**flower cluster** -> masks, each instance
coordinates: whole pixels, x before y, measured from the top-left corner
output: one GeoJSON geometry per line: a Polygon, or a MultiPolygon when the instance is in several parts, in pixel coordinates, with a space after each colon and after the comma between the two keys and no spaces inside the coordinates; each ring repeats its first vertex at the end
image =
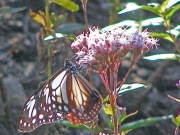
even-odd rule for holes
{"type": "MultiPolygon", "coordinates": [[[[82,67],[87,68],[91,67],[93,70],[99,74],[107,92],[108,92],[110,107],[117,107],[117,103],[116,100],[118,96],[117,89],[117,85],[119,90],[125,81],[134,63],[147,52],[151,49],[157,45],[157,39],[152,38],[147,30],[141,31],[142,30],[131,31],[121,27],[114,29],[106,31],[102,31],[97,28],[93,27],[94,28],[89,28],[89,32],[81,34],[82,35],[77,36],[75,41],[71,44],[71,48],[75,51],[75,58],[77,63],[82,67]],[[124,57],[129,51],[134,51],[131,60],[131,64],[127,72],[121,81],[117,83],[117,74],[119,66],[121,61],[124,57]]],[[[118,109],[112,109],[112,119],[114,126],[114,133],[117,135],[119,130],[119,121],[117,120],[117,116],[118,110],[122,115],[126,116],[126,108],[118,107],[118,109]]],[[[104,133],[99,133],[99,135],[107,135],[104,133]]]]}
{"type": "Polygon", "coordinates": [[[134,54],[133,58],[138,57],[140,57],[145,53],[151,49],[157,44],[157,40],[151,37],[149,32],[147,32],[147,30],[142,31],[140,30],[136,30],[135,32],[129,33],[126,29],[121,27],[108,31],[105,32],[93,27],[94,28],[89,28],[89,32],[88,33],[84,33],[76,37],[76,40],[71,44],[71,48],[76,51],[75,52],[75,56],[78,63],[79,64],[85,68],[92,67],[97,71],[99,72],[103,71],[107,71],[107,69],[112,68],[116,73],[120,62],[125,55],[131,50],[133,50],[134,54]]]}

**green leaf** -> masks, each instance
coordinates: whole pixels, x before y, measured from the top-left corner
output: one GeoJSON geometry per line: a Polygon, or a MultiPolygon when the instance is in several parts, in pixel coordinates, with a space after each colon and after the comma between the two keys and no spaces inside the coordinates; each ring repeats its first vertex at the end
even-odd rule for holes
{"type": "Polygon", "coordinates": [[[78,9],[79,11],[79,6],[73,2],[69,0],[51,0],[51,2],[55,3],[73,12],[77,11],[78,9]]]}
{"type": "Polygon", "coordinates": [[[153,18],[147,19],[142,21],[141,24],[143,26],[151,26],[149,25],[157,26],[161,25],[164,21],[161,17],[155,17],[157,18],[153,18]]]}
{"type": "Polygon", "coordinates": [[[179,36],[180,32],[180,25],[179,25],[174,28],[170,30],[171,35],[172,34],[177,38],[179,36]]]}
{"type": "Polygon", "coordinates": [[[126,8],[119,12],[117,13],[120,14],[121,14],[133,11],[141,8],[143,6],[140,6],[135,3],[128,3],[126,6],[126,8]]]}
{"type": "Polygon", "coordinates": [[[70,123],[69,121],[64,120],[62,121],[60,122],[62,123],[58,122],[54,122],[54,124],[59,124],[57,125],[61,124],[63,126],[77,129],[82,129],[90,131],[90,128],[86,127],[88,126],[82,125],[75,125],[70,123]]]}
{"type": "Polygon", "coordinates": [[[170,0],[164,0],[164,1],[161,5],[161,10],[164,14],[165,13],[166,7],[169,1],[170,0]]]}
{"type": "Polygon", "coordinates": [[[17,8],[5,7],[1,7],[0,10],[0,16],[5,14],[9,14],[18,12],[26,9],[26,7],[17,8]]]}
{"type": "MultiPolygon", "coordinates": [[[[121,89],[120,91],[118,87],[116,90],[118,93],[118,95],[124,94],[131,91],[138,90],[139,90],[146,87],[146,85],[137,83],[133,84],[123,84],[121,88],[121,89]]],[[[103,99],[103,103],[107,103],[109,100],[109,96],[107,96],[107,97],[103,99]]]]}
{"type": "Polygon", "coordinates": [[[85,30],[85,26],[83,24],[75,23],[67,23],[62,25],[61,25],[55,29],[57,30],[55,31],[62,33],[74,33],[78,32],[79,33],[85,30]]]}
{"type": "Polygon", "coordinates": [[[106,114],[113,115],[113,113],[112,109],[113,109],[112,105],[108,104],[106,104],[104,108],[103,106],[103,109],[106,114]]]}
{"type": "Polygon", "coordinates": [[[107,96],[107,97],[103,99],[103,104],[107,103],[109,100],[109,96],[107,96]]]}
{"type": "Polygon", "coordinates": [[[137,111],[133,112],[135,113],[131,113],[122,118],[120,122],[121,123],[126,119],[137,114],[139,112],[137,111]]]}
{"type": "Polygon", "coordinates": [[[176,60],[180,61],[180,55],[171,53],[167,54],[160,54],[148,56],[146,57],[142,57],[145,59],[154,61],[155,60],[176,60]]]}
{"type": "Polygon", "coordinates": [[[122,21],[118,23],[111,25],[109,25],[105,27],[102,29],[100,30],[104,31],[107,31],[117,28],[124,26],[129,27],[138,27],[139,25],[136,21],[132,20],[125,20],[123,21],[122,21]]]}
{"type": "Polygon", "coordinates": [[[49,36],[44,39],[45,41],[58,39],[59,38],[63,38],[67,36],[68,35],[60,33],[56,33],[54,34],[49,36]]]}
{"type": "Polygon", "coordinates": [[[177,5],[168,9],[165,14],[166,14],[166,19],[169,25],[171,18],[176,11],[180,9],[180,4],[177,5]]]}
{"type": "Polygon", "coordinates": [[[150,124],[154,124],[153,123],[165,120],[173,119],[171,118],[174,116],[170,115],[169,116],[155,117],[144,119],[139,120],[132,122],[124,124],[121,126],[121,130],[124,131],[135,129],[137,128],[146,126],[150,124]]]}
{"type": "MultiPolygon", "coordinates": [[[[113,128],[113,125],[111,121],[110,122],[111,117],[110,119],[111,116],[109,116],[104,112],[103,107],[102,107],[100,111],[100,115],[102,119],[104,124],[105,124],[105,126],[111,129],[113,128]]],[[[104,105],[103,104],[103,106],[104,106],[104,105]]]]}
{"type": "Polygon", "coordinates": [[[123,116],[118,108],[117,109],[117,119],[119,122],[120,123],[123,116]]]}
{"type": "Polygon", "coordinates": [[[152,31],[151,36],[164,39],[169,41],[173,43],[174,41],[170,35],[171,34],[165,33],[159,33],[153,32],[152,31]]]}
{"type": "MultiPolygon", "coordinates": [[[[89,128],[88,126],[84,125],[75,125],[70,123],[69,121],[64,120],[60,122],[54,122],[55,125],[59,126],[60,123],[62,126],[73,128],[76,129],[81,129],[89,131],[92,129],[90,127],[89,129],[90,125],[89,124],[89,128]]],[[[98,126],[97,129],[97,130],[101,132],[104,130],[102,128],[98,126]]],[[[88,125],[88,124],[87,123],[87,125],[88,125]]]]}
{"type": "Polygon", "coordinates": [[[171,7],[177,3],[180,2],[180,0],[169,0],[168,5],[167,4],[166,9],[170,8],[171,7]]]}
{"type": "Polygon", "coordinates": [[[172,119],[173,123],[178,127],[180,127],[180,116],[178,114],[178,116],[174,118],[174,116],[172,119]]]}
{"type": "Polygon", "coordinates": [[[46,25],[45,20],[45,16],[44,12],[40,11],[39,10],[39,14],[34,12],[30,9],[29,13],[32,18],[37,22],[44,26],[46,25]]]}
{"type": "Polygon", "coordinates": [[[119,88],[115,89],[118,91],[118,95],[124,94],[131,91],[139,90],[146,87],[146,85],[140,84],[136,83],[138,84],[123,84],[120,91],[119,92],[119,88]]]}
{"type": "Polygon", "coordinates": [[[141,9],[152,12],[162,17],[162,13],[160,7],[160,5],[158,4],[153,4],[155,3],[151,4],[151,3],[147,5],[143,5],[141,8],[141,9]],[[156,6],[151,6],[151,5],[155,5],[156,6]]]}
{"type": "MultiPolygon", "coordinates": [[[[138,84],[123,84],[120,90],[119,89],[119,88],[116,89],[118,93],[118,95],[125,94],[125,93],[137,90],[139,90],[146,87],[146,85],[140,84],[136,83],[138,84]]],[[[104,98],[103,103],[107,103],[109,101],[109,97],[107,96],[108,97],[104,98]]]]}
{"type": "Polygon", "coordinates": [[[56,23],[56,16],[54,12],[53,11],[50,15],[50,17],[51,29],[56,23]]]}

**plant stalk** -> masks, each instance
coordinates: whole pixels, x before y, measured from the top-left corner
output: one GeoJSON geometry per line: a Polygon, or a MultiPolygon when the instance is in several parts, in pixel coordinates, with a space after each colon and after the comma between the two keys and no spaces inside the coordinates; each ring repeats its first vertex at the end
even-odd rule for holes
{"type": "Polygon", "coordinates": [[[119,132],[118,127],[119,123],[118,125],[117,114],[117,105],[116,101],[117,95],[116,89],[117,79],[117,72],[114,72],[114,68],[113,68],[111,69],[110,70],[110,77],[109,81],[110,79],[109,85],[110,83],[110,88],[111,92],[110,97],[110,103],[112,107],[113,117],[112,115],[113,119],[114,131],[114,135],[118,135],[118,130],[119,132]]]}
{"type": "MultiPolygon", "coordinates": [[[[49,0],[45,0],[45,7],[46,21],[46,27],[45,25],[46,32],[46,36],[49,36],[50,34],[50,28],[51,30],[50,21],[49,8],[49,4],[50,4],[49,0]]],[[[48,43],[47,48],[47,59],[48,57],[47,62],[47,67],[46,74],[47,72],[47,77],[50,78],[52,74],[51,67],[51,48],[50,43],[48,43]]]]}

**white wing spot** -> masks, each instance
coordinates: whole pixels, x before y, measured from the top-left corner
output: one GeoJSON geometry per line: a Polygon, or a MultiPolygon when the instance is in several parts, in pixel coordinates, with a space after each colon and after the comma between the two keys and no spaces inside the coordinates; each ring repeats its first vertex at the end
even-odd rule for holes
{"type": "Polygon", "coordinates": [[[52,100],[55,101],[55,97],[52,96],[52,100]]]}
{"type": "Polygon", "coordinates": [[[43,119],[44,117],[41,113],[39,116],[39,119],[43,119]]]}
{"type": "Polygon", "coordinates": [[[22,118],[20,121],[20,125],[22,122],[22,118]]]}
{"type": "Polygon", "coordinates": [[[33,119],[32,121],[33,125],[36,121],[36,119],[33,119]]]}
{"type": "Polygon", "coordinates": [[[26,126],[26,122],[25,121],[24,126],[26,126]]]}
{"type": "Polygon", "coordinates": [[[32,114],[33,118],[37,113],[36,109],[34,109],[32,114]]]}
{"type": "Polygon", "coordinates": [[[61,113],[57,113],[57,114],[59,117],[63,115],[61,113]]]}

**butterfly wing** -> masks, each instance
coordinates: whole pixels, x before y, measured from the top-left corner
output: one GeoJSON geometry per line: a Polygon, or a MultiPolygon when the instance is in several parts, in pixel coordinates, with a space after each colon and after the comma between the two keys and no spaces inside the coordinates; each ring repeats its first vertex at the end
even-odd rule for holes
{"type": "Polygon", "coordinates": [[[71,123],[76,124],[83,124],[93,120],[98,114],[100,110],[102,102],[102,98],[96,89],[76,70],[78,70],[70,61],[66,61],[65,68],[59,71],[52,76],[45,84],[42,88],[37,91],[28,99],[20,113],[20,115],[18,123],[18,127],[19,131],[24,132],[29,132],[33,130],[43,124],[53,123],[54,121],[63,120],[65,116],[71,123]]]}
{"type": "Polygon", "coordinates": [[[18,130],[22,132],[29,132],[33,130],[43,124],[46,124],[51,123],[54,121],[62,120],[69,111],[69,107],[66,93],[63,92],[66,88],[67,69],[62,69],[51,77],[51,79],[47,81],[43,87],[35,92],[27,101],[24,106],[20,113],[20,116],[18,122],[18,130]]]}
{"type": "Polygon", "coordinates": [[[68,100],[70,108],[70,113],[66,115],[67,120],[76,125],[77,124],[83,124],[93,120],[99,113],[101,106],[102,102],[102,98],[101,96],[95,88],[78,72],[75,72],[77,73],[70,75],[72,76],[67,78],[67,82],[73,82],[67,85],[68,100]]]}

